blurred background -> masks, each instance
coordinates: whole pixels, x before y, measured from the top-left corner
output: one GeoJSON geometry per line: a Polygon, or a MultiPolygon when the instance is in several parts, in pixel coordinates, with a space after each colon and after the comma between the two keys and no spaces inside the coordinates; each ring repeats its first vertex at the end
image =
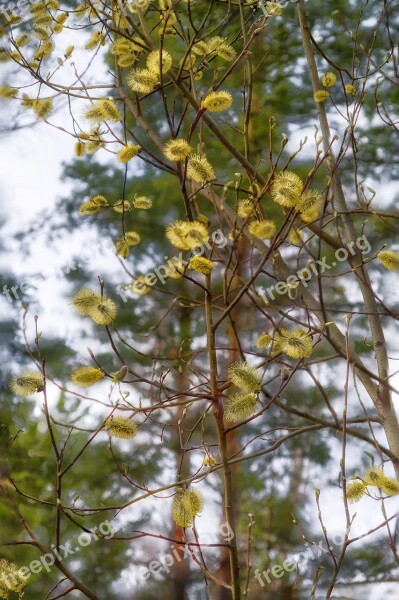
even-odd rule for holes
{"type": "MultiPolygon", "coordinates": [[[[30,364],[23,336],[24,314],[27,338],[33,340],[35,314],[48,369],[59,385],[49,384],[50,409],[61,434],[70,422],[76,427],[68,450],[72,457],[108,412],[103,406],[61,390],[75,367],[88,362],[87,346],[110,373],[120,368],[105,333],[75,315],[69,303],[74,292],[85,285],[96,287],[98,277],[104,278],[107,294],[118,303],[117,329],[126,342],[125,356],[140,374],[163,368],[173,374],[175,385],[183,385],[185,364],[181,357],[186,344],[192,351],[204,346],[203,325],[189,309],[177,311],[157,329],[154,325],[170,307],[168,294],[119,298],[116,286],[132,279],[111,247],[120,230],[120,215],[111,211],[83,219],[78,210],[81,203],[100,193],[115,203],[122,195],[125,172],[112,153],[103,151],[81,158],[74,157],[75,139],[61,130],[70,126],[70,106],[62,97],[48,123],[38,123],[17,102],[2,100],[0,106],[0,275],[1,477],[5,480],[11,471],[18,487],[32,498],[51,499],[54,493],[54,462],[39,398],[16,398],[8,388],[11,376],[30,364]]],[[[324,538],[315,500],[315,488],[319,489],[323,520],[330,536],[343,536],[344,510],[340,477],[340,439],[324,429],[290,441],[275,452],[239,466],[233,471],[240,505],[239,548],[244,565],[249,523],[253,514],[252,566],[263,571],[306,550],[309,539],[318,545],[324,538]]],[[[186,559],[175,563],[171,571],[141,583],[137,572],[162,554],[170,552],[171,540],[182,539],[182,530],[171,521],[171,495],[166,492],[110,516],[119,533],[107,542],[82,548],[79,556],[65,560],[99,599],[151,600],[160,596],[166,600],[226,600],[226,591],[210,591],[194,560],[186,559]],[[154,534],[140,538],[140,531],[154,534]],[[114,539],[137,537],[130,541],[114,539]]],[[[260,65],[253,85],[253,117],[251,121],[251,155],[266,158],[268,119],[275,118],[275,152],[284,134],[289,137],[284,152],[287,157],[307,135],[308,142],[295,161],[295,171],[306,177],[314,157],[315,113],[293,5],[289,4],[252,46],[253,62],[260,65]]],[[[133,441],[116,441],[110,449],[108,435],[102,431],[69,475],[64,502],[82,507],[125,502],[139,493],[124,476],[151,489],[173,481],[182,456],[175,423],[185,416],[178,412],[160,422],[148,421],[133,441]]],[[[398,129],[385,126],[376,109],[397,121],[399,99],[398,88],[380,80],[377,98],[374,78],[370,77],[356,136],[359,146],[358,177],[369,196],[376,195],[378,208],[395,212],[399,197],[398,129]]],[[[178,185],[173,178],[136,158],[130,163],[126,197],[143,194],[153,199],[153,209],[139,213],[133,222],[143,241],[126,261],[130,274],[144,274],[173,252],[164,235],[165,225],[182,216],[178,185]]],[[[360,71],[365,60],[359,44],[368,45],[380,13],[380,1],[312,0],[308,2],[313,33],[331,58],[346,66],[357,60],[360,71]],[[358,31],[359,50],[353,60],[353,48],[348,42],[347,24],[357,24],[361,10],[367,10],[358,31]]],[[[396,598],[399,591],[398,570],[389,548],[384,528],[350,549],[334,598],[396,598]]],[[[300,574],[287,574],[262,588],[251,573],[249,590],[259,599],[283,600],[309,598],[314,578],[331,571],[330,561],[323,556],[305,561],[300,574]]],[[[0,556],[25,566],[38,556],[36,548],[4,545],[22,539],[24,535],[7,503],[0,501],[0,556]]],[[[219,475],[213,474],[204,483],[205,509],[196,522],[199,537],[218,539],[222,519],[219,475]]],[[[323,416],[325,409],[324,396],[305,373],[286,389],[283,401],[323,416]]],[[[21,496],[17,503],[38,536],[50,543],[54,526],[52,508],[21,496]]],[[[342,406],[343,365],[333,360],[312,366],[313,374],[323,385],[333,406],[342,406]]],[[[368,215],[363,225],[375,253],[385,243],[398,250],[397,223],[368,215]]],[[[358,307],[358,291],[343,279],[332,280],[329,300],[337,309],[336,322],[344,326],[344,315],[358,307]]],[[[88,61],[83,33],[70,30],[67,42],[76,46],[72,59],[57,73],[57,82],[68,84],[75,70],[80,73],[88,61]]],[[[367,497],[357,506],[352,535],[361,535],[382,522],[380,506],[367,497]]],[[[397,277],[376,266],[371,275],[379,296],[397,313],[399,302],[397,277]]],[[[370,447],[361,440],[350,440],[348,448],[348,473],[358,476],[370,463],[370,447]]],[[[211,136],[207,142],[207,154],[221,182],[230,181],[233,165],[211,136]]],[[[54,570],[33,575],[25,596],[31,600],[43,600],[59,577],[54,570]]],[[[95,54],[86,83],[106,82],[112,78],[112,57],[104,50],[95,54]]],[[[267,443],[273,443],[280,427],[295,427],[304,422],[293,414],[284,416],[277,410],[269,412],[267,443]]],[[[366,362],[372,359],[365,318],[359,315],[354,324],[357,351],[366,362]]],[[[26,78],[12,63],[1,60],[0,83],[26,87],[26,78]]],[[[383,62],[389,47],[382,27],[377,33],[372,53],[377,64],[383,62]]],[[[226,557],[216,548],[203,550],[213,568],[222,575],[226,570],[226,557]]],[[[393,371],[398,351],[397,325],[386,321],[393,371]]],[[[254,343],[257,325],[250,314],[239,318],[249,346],[254,343]]],[[[353,387],[350,396],[351,416],[363,414],[358,394],[371,414],[370,402],[353,387]]],[[[163,129],[158,102],[154,102],[145,116],[156,131],[163,129]]],[[[237,447],[263,430],[255,421],[237,439],[237,447]]],[[[63,540],[75,540],[80,531],[72,521],[64,520],[63,540]]],[[[349,190],[354,169],[349,154],[341,165],[349,190]]],[[[135,401],[149,392],[144,385],[124,386],[135,401]]],[[[109,385],[101,383],[95,387],[95,398],[110,399],[109,385]]],[[[194,453],[186,472],[200,470],[203,457],[194,453]]],[[[240,79],[232,73],[228,87],[240,96],[240,79]]],[[[170,289],[184,293],[187,282],[178,280],[170,289]]],[[[338,88],[333,99],[342,109],[344,93],[338,88]]],[[[389,511],[392,516],[399,507],[397,497],[390,499],[389,511]]],[[[331,109],[333,127],[341,134],[342,126],[331,109]]],[[[88,518],[91,527],[102,522],[101,514],[88,518]]],[[[215,12],[215,27],[225,10],[222,4],[215,12]]],[[[391,35],[397,39],[398,22],[391,20],[391,35]]],[[[67,36],[63,36],[56,49],[62,56],[67,36]]],[[[61,2],[65,10],[76,8],[76,1],[61,2]]],[[[28,30],[33,20],[25,8],[24,21],[28,30]]],[[[227,23],[222,35],[229,37],[234,26],[227,23]]],[[[264,209],[275,219],[275,206],[264,209]]],[[[393,15],[399,4],[387,3],[393,15]]],[[[81,109],[72,100],[72,108],[79,116],[81,109]]],[[[399,386],[399,377],[393,377],[391,385],[399,386]]],[[[395,519],[391,528],[395,544],[395,519]]],[[[250,18],[261,16],[258,8],[250,18]]],[[[221,60],[215,68],[226,68],[221,60]]]]}

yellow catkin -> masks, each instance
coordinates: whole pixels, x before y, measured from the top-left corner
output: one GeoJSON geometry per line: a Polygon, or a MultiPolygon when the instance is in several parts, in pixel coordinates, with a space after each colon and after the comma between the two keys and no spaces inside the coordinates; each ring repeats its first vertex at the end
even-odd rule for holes
{"type": "Polygon", "coordinates": [[[92,202],[93,201],[87,201],[89,202],[82,203],[79,207],[79,213],[86,216],[96,214],[101,208],[100,206],[92,202]]]}
{"type": "Polygon", "coordinates": [[[222,44],[217,48],[216,52],[217,56],[218,56],[224,60],[230,62],[234,60],[236,56],[236,52],[235,49],[227,44],[222,44]]]}
{"type": "Polygon", "coordinates": [[[125,417],[120,416],[112,417],[106,421],[105,425],[108,429],[110,436],[122,439],[130,439],[135,437],[137,433],[137,424],[130,419],[125,417]]]}
{"type": "Polygon", "coordinates": [[[311,223],[315,221],[319,218],[321,207],[320,205],[316,205],[311,208],[307,210],[299,212],[299,217],[301,221],[307,224],[311,223]]]}
{"type": "Polygon", "coordinates": [[[95,123],[100,123],[104,121],[110,121],[119,122],[121,118],[118,110],[113,99],[104,98],[94,103],[85,111],[84,116],[86,119],[95,123]]]}
{"type": "Polygon", "coordinates": [[[274,221],[268,220],[263,220],[259,221],[254,221],[249,224],[248,229],[249,233],[255,237],[262,240],[267,240],[271,238],[276,234],[277,230],[276,225],[274,221]]]}
{"type": "Polygon", "coordinates": [[[99,46],[100,45],[104,45],[105,41],[104,35],[103,35],[101,31],[93,31],[92,35],[88,41],[85,45],[85,49],[89,51],[93,50],[99,46]]]}
{"type": "Polygon", "coordinates": [[[74,148],[74,152],[75,156],[80,157],[82,157],[85,153],[85,144],[81,141],[80,140],[76,142],[74,148]]]}
{"type": "Polygon", "coordinates": [[[172,161],[179,161],[183,160],[189,156],[192,151],[192,148],[188,142],[184,139],[173,139],[175,140],[170,140],[164,144],[163,151],[166,157],[167,158],[172,161]]]}
{"type": "Polygon", "coordinates": [[[121,201],[123,200],[119,200],[118,202],[113,205],[113,210],[118,213],[122,213],[129,212],[132,208],[131,203],[127,200],[121,201]]]}
{"type": "Polygon", "coordinates": [[[182,527],[190,527],[193,523],[194,519],[202,510],[204,504],[202,494],[195,490],[187,490],[183,491],[179,490],[175,497],[172,507],[172,516],[175,523],[182,527]]]}
{"type": "Polygon", "coordinates": [[[53,110],[53,102],[52,98],[48,98],[44,99],[37,99],[33,101],[32,106],[34,112],[36,116],[39,120],[45,120],[49,117],[53,110]]]}
{"type": "Polygon", "coordinates": [[[16,97],[18,93],[18,89],[17,88],[13,88],[7,85],[4,85],[0,86],[0,99],[12,99],[16,97]]]}
{"type": "Polygon", "coordinates": [[[257,338],[255,344],[258,349],[262,349],[267,347],[271,344],[272,340],[272,337],[266,332],[262,332],[257,338]]]}
{"type": "Polygon", "coordinates": [[[211,53],[216,53],[218,49],[221,45],[226,43],[226,39],[220,36],[215,36],[210,38],[207,41],[208,52],[211,53]]]}
{"type": "Polygon", "coordinates": [[[281,16],[283,13],[283,7],[277,2],[266,2],[265,6],[269,15],[274,16],[281,16]]]}
{"type": "Polygon", "coordinates": [[[100,195],[97,195],[90,200],[95,204],[99,206],[106,206],[108,205],[108,201],[107,200],[104,196],[100,195]]]}
{"type": "Polygon", "coordinates": [[[261,387],[262,375],[261,371],[251,366],[247,362],[235,362],[228,367],[228,375],[229,381],[242,390],[248,392],[254,392],[259,391],[261,387]]]}
{"type": "Polygon", "coordinates": [[[213,265],[212,261],[204,257],[198,256],[194,256],[189,263],[189,267],[197,272],[207,275],[212,271],[213,265]]]}
{"type": "Polygon", "coordinates": [[[209,48],[206,42],[205,41],[202,41],[198,42],[193,45],[191,50],[195,55],[204,56],[209,52],[209,48]]]}
{"type": "Polygon", "coordinates": [[[380,487],[382,483],[386,478],[384,472],[382,468],[372,467],[366,471],[363,477],[364,482],[368,485],[373,486],[380,487]]]}
{"type": "Polygon", "coordinates": [[[210,92],[202,102],[202,107],[212,112],[220,112],[225,110],[229,108],[232,104],[233,100],[232,96],[229,92],[220,90],[222,91],[210,92]]]}
{"type": "Polygon", "coordinates": [[[105,98],[99,101],[101,110],[106,120],[111,120],[118,123],[121,119],[117,106],[112,98],[105,98]]]}
{"type": "Polygon", "coordinates": [[[322,77],[322,85],[325,87],[332,87],[336,82],[337,78],[335,74],[331,72],[326,72],[322,77]]]}
{"type": "MultiPolygon", "coordinates": [[[[50,29],[44,26],[42,26],[36,25],[33,29],[33,35],[39,40],[43,42],[49,39],[51,33],[50,29]]],[[[35,55],[40,54],[39,50],[35,51],[35,55]]]]}
{"type": "Polygon", "coordinates": [[[74,46],[72,45],[70,45],[65,49],[64,56],[67,60],[72,54],[74,50],[74,46]]]}
{"type": "Polygon", "coordinates": [[[289,208],[296,206],[300,203],[303,186],[301,178],[291,171],[285,170],[277,174],[274,179],[271,188],[270,193],[274,201],[284,207],[289,208]]]}
{"type": "Polygon", "coordinates": [[[328,99],[330,95],[330,94],[328,91],[324,90],[317,90],[316,92],[315,90],[313,97],[315,102],[318,103],[322,103],[328,99]]]}
{"type": "Polygon", "coordinates": [[[150,198],[146,196],[136,196],[136,194],[133,200],[133,207],[137,209],[146,210],[151,209],[153,203],[152,202],[151,198],[150,198]]]}
{"type": "Polygon", "coordinates": [[[289,330],[283,328],[276,334],[273,346],[274,353],[278,351],[294,359],[301,359],[309,357],[311,354],[313,349],[312,344],[312,339],[310,335],[306,330],[298,328],[289,330]]]}
{"type": "Polygon", "coordinates": [[[386,250],[378,253],[377,258],[380,262],[384,268],[394,271],[399,271],[399,253],[390,250],[386,250]]]}
{"type": "Polygon", "coordinates": [[[134,246],[139,244],[141,240],[140,236],[137,232],[133,231],[129,231],[125,233],[124,238],[125,242],[130,246],[134,246]]]}
{"type": "Polygon", "coordinates": [[[115,251],[116,255],[120,256],[125,259],[128,257],[130,249],[128,244],[123,239],[121,240],[116,240],[115,243],[115,251]]]}
{"type": "Polygon", "coordinates": [[[178,248],[184,250],[191,250],[195,248],[200,247],[208,241],[209,237],[207,227],[199,221],[185,221],[177,220],[167,226],[166,231],[166,236],[171,243],[178,248]]]}
{"type": "Polygon", "coordinates": [[[303,235],[301,230],[297,229],[293,229],[289,232],[288,239],[292,245],[301,245],[303,240],[303,235]]]}
{"type": "Polygon", "coordinates": [[[35,20],[35,25],[48,26],[53,20],[51,14],[47,13],[41,13],[35,20]]]}
{"type": "Polygon", "coordinates": [[[147,69],[135,69],[129,74],[127,78],[127,82],[131,90],[138,93],[150,93],[153,89],[157,81],[157,74],[147,69]]]}
{"type": "Polygon", "coordinates": [[[30,37],[28,34],[24,33],[17,37],[15,42],[18,47],[22,47],[26,46],[29,42],[30,41],[30,37]]]}
{"type": "Polygon", "coordinates": [[[238,216],[244,219],[254,214],[256,207],[252,198],[247,198],[239,201],[237,207],[237,212],[238,216]]]}
{"type": "Polygon", "coordinates": [[[198,155],[191,155],[188,160],[187,171],[187,175],[196,182],[202,184],[206,183],[215,179],[215,174],[212,166],[206,158],[202,156],[198,155]]]}
{"type": "Polygon", "coordinates": [[[345,87],[345,89],[346,93],[351,95],[355,95],[357,90],[356,91],[356,87],[352,84],[347,84],[345,87]]]}
{"type": "Polygon", "coordinates": [[[399,482],[396,480],[392,478],[385,477],[380,484],[381,490],[385,493],[391,496],[399,494],[399,482]]]}
{"type": "Polygon", "coordinates": [[[27,94],[24,93],[22,94],[21,107],[25,109],[32,108],[33,108],[34,99],[29,97],[27,94]]]}
{"type": "Polygon", "coordinates": [[[162,73],[167,73],[171,69],[172,65],[172,57],[168,51],[164,50],[162,52],[162,60],[160,60],[160,51],[156,50],[149,53],[146,63],[148,70],[157,74],[159,73],[160,69],[160,64],[162,61],[162,73]]]}
{"type": "Polygon", "coordinates": [[[306,190],[301,196],[300,201],[296,207],[300,212],[305,212],[311,209],[316,206],[320,207],[322,199],[322,195],[320,191],[316,190],[306,190]]]}
{"type": "Polygon", "coordinates": [[[366,484],[359,480],[349,484],[346,489],[347,500],[351,503],[355,503],[359,501],[364,495],[367,489],[366,484]]]}
{"type": "Polygon", "coordinates": [[[226,420],[235,423],[246,419],[256,413],[257,397],[255,393],[245,393],[236,393],[229,396],[224,405],[224,412],[226,420]]]}
{"type": "Polygon", "coordinates": [[[44,2],[36,2],[29,7],[29,12],[33,15],[37,15],[46,11],[46,3],[44,2]]]}
{"type": "Polygon", "coordinates": [[[44,60],[50,57],[52,53],[55,48],[55,44],[52,40],[48,40],[43,42],[36,52],[35,51],[34,57],[41,60],[44,60]]]}
{"type": "Polygon", "coordinates": [[[44,390],[44,380],[43,376],[40,372],[33,370],[28,369],[22,372],[11,380],[10,385],[11,390],[17,395],[21,396],[30,395],[37,392],[44,390]]]}
{"type": "Polygon", "coordinates": [[[117,62],[119,66],[123,68],[127,68],[133,66],[137,60],[137,56],[133,54],[122,54],[117,57],[117,62]]]}
{"type": "Polygon", "coordinates": [[[112,299],[103,297],[101,301],[97,303],[92,307],[88,313],[88,315],[96,325],[107,326],[113,322],[117,315],[116,306],[112,299]]]}
{"type": "Polygon", "coordinates": [[[18,597],[22,597],[22,593],[28,582],[24,568],[20,568],[13,563],[11,563],[4,559],[0,559],[0,571],[1,575],[0,586],[0,590],[1,598],[9,598],[9,593],[13,592],[18,594],[18,597]]]}
{"type": "Polygon", "coordinates": [[[72,300],[72,304],[77,313],[83,316],[87,316],[96,304],[101,301],[101,295],[88,288],[82,288],[74,295],[72,300]]]}
{"type": "Polygon", "coordinates": [[[136,156],[141,148],[139,145],[127,145],[119,151],[117,156],[119,162],[127,162],[129,161],[136,156]]]}
{"type": "Polygon", "coordinates": [[[203,462],[203,466],[206,466],[211,467],[217,464],[217,463],[216,459],[212,456],[207,455],[209,456],[205,456],[203,462]]]}
{"type": "Polygon", "coordinates": [[[71,381],[80,387],[84,388],[89,387],[100,381],[104,378],[105,374],[101,369],[88,366],[82,366],[75,370],[71,375],[71,381]]]}

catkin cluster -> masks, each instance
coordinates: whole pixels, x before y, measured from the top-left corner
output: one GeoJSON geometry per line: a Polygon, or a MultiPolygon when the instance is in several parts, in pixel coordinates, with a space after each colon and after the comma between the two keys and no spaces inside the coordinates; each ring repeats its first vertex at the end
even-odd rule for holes
{"type": "Polygon", "coordinates": [[[224,413],[227,420],[231,422],[239,422],[251,416],[256,411],[257,399],[257,393],[261,388],[262,375],[261,371],[250,365],[245,362],[236,362],[230,365],[228,369],[228,375],[229,381],[237,387],[240,391],[229,396],[224,405],[224,413]]]}
{"type": "Polygon", "coordinates": [[[399,494],[399,482],[395,479],[385,476],[384,470],[373,466],[364,473],[363,478],[357,478],[352,483],[347,486],[346,491],[347,498],[350,503],[357,503],[367,492],[369,487],[375,487],[380,488],[382,492],[390,496],[399,494]]]}
{"type": "Polygon", "coordinates": [[[203,496],[199,491],[191,489],[179,490],[176,495],[173,503],[172,514],[173,519],[176,524],[182,527],[190,527],[193,523],[195,517],[202,512],[204,504],[203,496]]]}

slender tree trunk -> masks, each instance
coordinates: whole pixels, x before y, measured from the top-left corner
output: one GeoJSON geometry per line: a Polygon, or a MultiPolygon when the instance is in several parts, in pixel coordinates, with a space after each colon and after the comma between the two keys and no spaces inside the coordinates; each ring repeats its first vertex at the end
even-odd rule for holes
{"type": "MultiPolygon", "coordinates": [[[[250,326],[246,321],[251,313],[244,310],[245,299],[243,299],[239,305],[233,309],[228,320],[227,333],[227,347],[229,348],[225,368],[233,362],[243,360],[242,352],[239,343],[240,333],[250,326]]],[[[220,555],[220,564],[217,578],[230,583],[230,570],[229,553],[227,548],[222,548],[220,555]]],[[[234,484],[234,490],[232,510],[236,519],[236,506],[240,504],[240,465],[236,464],[231,467],[234,484]]],[[[240,445],[237,430],[232,430],[226,438],[227,452],[229,456],[236,454],[240,445]]],[[[237,247],[238,259],[239,265],[245,264],[245,257],[247,257],[249,252],[249,241],[243,236],[238,242],[237,247]]],[[[231,282],[231,289],[234,290],[233,297],[240,283],[240,277],[242,274],[242,270],[239,266],[231,282]]],[[[227,588],[220,587],[215,600],[231,600],[231,593],[227,588]]],[[[228,302],[232,299],[229,293],[227,298],[228,302]]]]}
{"type": "MultiPolygon", "coordinates": [[[[179,556],[181,560],[176,559],[172,568],[172,588],[170,600],[188,600],[188,588],[190,581],[190,571],[189,560],[185,558],[184,545],[180,544],[174,544],[174,550],[179,556]]],[[[177,438],[175,447],[176,455],[177,473],[176,480],[183,480],[190,476],[190,468],[189,453],[186,453],[181,447],[179,438],[177,438]]],[[[182,343],[190,338],[191,326],[190,313],[187,309],[181,308],[179,347],[172,349],[174,357],[178,357],[182,343]]],[[[174,540],[184,542],[184,529],[180,526],[173,523],[172,536],[174,540]]],[[[176,380],[175,389],[182,392],[187,386],[182,373],[176,375],[176,380]]],[[[183,416],[184,404],[177,409],[173,425],[173,429],[177,430],[179,422],[183,416]]]]}
{"type": "MultiPolygon", "coordinates": [[[[377,368],[380,381],[371,397],[380,416],[390,449],[397,455],[398,459],[393,461],[396,474],[399,479],[399,421],[392,403],[390,388],[386,384],[389,373],[389,365],[386,342],[377,304],[366,266],[362,262],[362,257],[360,251],[352,257],[348,257],[362,293],[365,310],[369,323],[375,354],[377,368]]],[[[348,208],[340,176],[338,165],[330,147],[331,139],[329,124],[325,107],[323,103],[318,103],[318,116],[323,137],[323,144],[325,152],[329,154],[328,164],[334,192],[334,198],[338,208],[342,213],[342,219],[347,245],[356,241],[356,234],[351,214],[348,208]]],[[[320,80],[314,54],[304,0],[299,0],[297,7],[298,16],[302,40],[308,65],[313,91],[320,89],[320,80]]]]}

